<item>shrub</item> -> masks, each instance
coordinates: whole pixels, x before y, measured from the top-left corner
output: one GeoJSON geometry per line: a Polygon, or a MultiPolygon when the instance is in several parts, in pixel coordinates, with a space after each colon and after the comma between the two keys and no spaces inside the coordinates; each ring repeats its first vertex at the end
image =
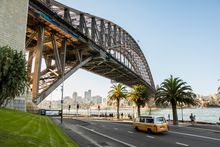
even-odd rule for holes
{"type": "Polygon", "coordinates": [[[28,85],[28,81],[26,63],[25,57],[22,52],[23,51],[17,52],[19,51],[14,50],[8,46],[2,46],[4,47],[0,47],[0,107],[4,107],[9,102],[15,98],[17,96],[19,96],[24,93],[28,85]]]}

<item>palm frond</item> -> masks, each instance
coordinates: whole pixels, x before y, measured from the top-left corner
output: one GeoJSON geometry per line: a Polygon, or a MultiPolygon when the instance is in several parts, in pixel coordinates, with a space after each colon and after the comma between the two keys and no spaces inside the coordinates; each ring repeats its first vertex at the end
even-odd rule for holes
{"type": "Polygon", "coordinates": [[[192,91],[192,90],[191,86],[185,84],[188,84],[178,77],[176,78],[174,78],[171,74],[170,78],[166,79],[161,83],[160,87],[157,88],[157,91],[155,96],[156,104],[159,105],[167,104],[173,102],[175,103],[180,102],[185,104],[189,104],[194,105],[196,104],[196,102],[194,98],[194,94],[195,95],[192,91]]]}

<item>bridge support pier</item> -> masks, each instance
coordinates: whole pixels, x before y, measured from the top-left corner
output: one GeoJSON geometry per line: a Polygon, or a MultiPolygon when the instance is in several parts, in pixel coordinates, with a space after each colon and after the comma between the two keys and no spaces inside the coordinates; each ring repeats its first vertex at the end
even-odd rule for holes
{"type": "MultiPolygon", "coordinates": [[[[21,51],[25,51],[25,46],[26,30],[27,24],[28,6],[29,0],[23,0],[18,2],[17,0],[1,0],[0,9],[0,46],[5,46],[7,45],[16,50],[21,51]]],[[[26,111],[26,106],[25,95],[23,95],[10,102],[7,107],[22,110],[22,111],[26,111]]]]}

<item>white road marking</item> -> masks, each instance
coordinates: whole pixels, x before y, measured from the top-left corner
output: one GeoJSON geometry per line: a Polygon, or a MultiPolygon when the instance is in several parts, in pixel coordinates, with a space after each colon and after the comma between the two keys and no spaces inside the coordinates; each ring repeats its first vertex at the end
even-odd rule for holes
{"type": "Polygon", "coordinates": [[[114,128],[114,130],[118,130],[118,128],[114,128]]]}
{"type": "Polygon", "coordinates": [[[78,130],[75,126],[70,126],[72,127],[68,126],[66,127],[70,129],[71,129],[71,130],[77,134],[78,134],[89,141],[93,144],[97,146],[98,147],[103,147],[100,145],[92,139],[89,137],[85,135],[79,131],[75,131],[78,130]]]}
{"type": "Polygon", "coordinates": [[[176,143],[177,145],[186,146],[190,146],[188,145],[183,143],[177,142],[176,143]]]}
{"type": "Polygon", "coordinates": [[[177,134],[181,135],[190,136],[201,138],[213,140],[218,141],[220,141],[220,139],[219,138],[215,138],[204,136],[192,134],[186,133],[177,132],[173,131],[169,131],[170,133],[177,134]]]}
{"type": "Polygon", "coordinates": [[[154,139],[154,137],[149,135],[145,136],[152,139],[154,139]]]}
{"type": "Polygon", "coordinates": [[[213,132],[217,132],[220,133],[220,131],[216,130],[209,129],[201,128],[189,127],[186,128],[201,130],[204,130],[213,132]]]}
{"type": "Polygon", "coordinates": [[[220,133],[220,131],[211,129],[199,128],[187,126],[178,126],[170,124],[170,126],[183,128],[183,127],[186,128],[194,129],[199,130],[207,130],[208,131],[220,133]]]}
{"type": "Polygon", "coordinates": [[[128,131],[128,133],[132,133],[134,132],[128,131]]]}
{"type": "Polygon", "coordinates": [[[120,143],[125,145],[129,147],[136,147],[136,146],[129,144],[125,142],[119,140],[111,137],[107,135],[103,134],[99,132],[95,131],[83,126],[78,126],[92,132],[99,135],[107,138],[120,143]]]}

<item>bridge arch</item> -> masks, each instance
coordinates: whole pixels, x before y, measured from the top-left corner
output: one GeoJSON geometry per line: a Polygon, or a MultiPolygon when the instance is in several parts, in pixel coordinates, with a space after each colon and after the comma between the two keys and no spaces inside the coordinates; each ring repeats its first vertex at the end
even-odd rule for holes
{"type": "Polygon", "coordinates": [[[155,88],[150,69],[146,59],[138,44],[128,32],[116,24],[110,21],[69,7],[53,0],[30,0],[28,16],[28,24],[26,46],[27,50],[29,53],[29,66],[33,66],[33,55],[35,59],[34,71],[29,70],[32,87],[32,94],[36,103],[40,102],[61,83],[62,79],[63,75],[65,80],[80,67],[89,71],[125,84],[129,86],[136,84],[142,84],[148,87],[150,92],[154,92],[155,88]],[[45,69],[41,70],[41,60],[44,59],[46,65],[45,69]]]}

